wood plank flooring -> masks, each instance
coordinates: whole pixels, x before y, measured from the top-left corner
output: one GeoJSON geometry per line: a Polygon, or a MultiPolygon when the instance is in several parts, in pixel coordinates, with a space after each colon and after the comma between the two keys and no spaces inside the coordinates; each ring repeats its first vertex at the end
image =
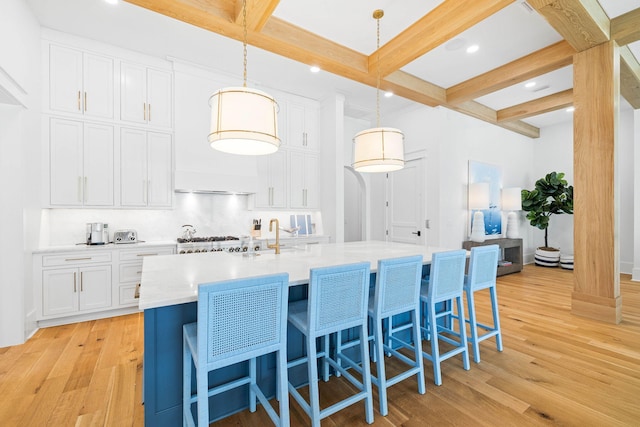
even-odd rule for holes
{"type": "MultiPolygon", "coordinates": [[[[389,389],[389,416],[383,417],[376,411],[375,426],[424,426],[433,425],[486,426],[556,425],[571,426],[640,426],[640,283],[631,282],[629,276],[622,275],[623,321],[617,326],[570,315],[570,296],[573,280],[572,271],[526,266],[523,272],[498,278],[498,293],[505,351],[496,352],[494,340],[481,343],[481,364],[472,363],[471,371],[464,371],[459,357],[443,362],[443,385],[435,387],[430,363],[426,362],[427,393],[419,396],[414,379],[408,379],[389,389]]],[[[143,315],[135,314],[120,317],[42,329],[24,345],[0,349],[0,426],[144,426],[144,410],[141,401],[143,338],[143,315]]],[[[357,404],[322,421],[324,426],[365,426],[363,404],[357,404]]],[[[255,413],[244,411],[215,424],[225,426],[254,426],[271,425],[267,415],[260,407],[255,413]]],[[[328,384],[321,383],[322,401],[325,405],[349,391],[351,387],[340,378],[332,378],[328,384]]],[[[308,418],[291,398],[291,426],[309,426],[308,418]]],[[[489,320],[488,294],[480,293],[477,297],[481,319],[489,320]]],[[[390,371],[399,366],[391,364],[390,371]]]]}

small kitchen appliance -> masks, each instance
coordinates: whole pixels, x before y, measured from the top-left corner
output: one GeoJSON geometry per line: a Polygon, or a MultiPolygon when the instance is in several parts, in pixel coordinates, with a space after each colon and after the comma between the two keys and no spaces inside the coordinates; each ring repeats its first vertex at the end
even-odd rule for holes
{"type": "Polygon", "coordinates": [[[114,236],[113,240],[114,244],[119,244],[136,243],[138,242],[137,237],[137,232],[134,230],[116,230],[113,236],[114,236]]]}
{"type": "Polygon", "coordinates": [[[109,231],[108,224],[104,223],[86,223],[86,243],[89,245],[100,245],[109,243],[109,231]]]}

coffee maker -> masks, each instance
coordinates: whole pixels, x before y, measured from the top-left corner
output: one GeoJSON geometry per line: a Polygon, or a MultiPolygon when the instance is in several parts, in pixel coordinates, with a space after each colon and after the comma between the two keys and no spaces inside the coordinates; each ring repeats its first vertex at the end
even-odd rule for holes
{"type": "Polygon", "coordinates": [[[86,223],[86,243],[89,245],[101,245],[109,243],[109,233],[108,224],[102,223],[86,223]]]}

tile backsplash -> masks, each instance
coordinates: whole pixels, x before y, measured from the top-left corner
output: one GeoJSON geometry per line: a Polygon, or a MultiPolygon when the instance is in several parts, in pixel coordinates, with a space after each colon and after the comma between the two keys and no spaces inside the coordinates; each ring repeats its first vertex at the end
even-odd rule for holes
{"type": "MultiPolygon", "coordinates": [[[[111,239],[114,231],[124,229],[135,229],[138,233],[138,239],[142,241],[174,240],[182,235],[182,224],[192,224],[196,230],[196,236],[214,236],[225,235],[242,236],[249,235],[253,219],[262,219],[262,238],[269,238],[276,234],[269,232],[269,220],[277,217],[282,228],[289,228],[291,214],[301,214],[310,215],[315,226],[316,234],[322,234],[322,224],[320,211],[304,212],[247,210],[248,196],[240,195],[232,195],[176,193],[174,209],[168,210],[102,209],[42,209],[40,247],[54,246],[81,243],[85,242],[85,224],[91,222],[101,222],[109,224],[111,239]]],[[[283,238],[288,233],[282,233],[283,238]]]]}

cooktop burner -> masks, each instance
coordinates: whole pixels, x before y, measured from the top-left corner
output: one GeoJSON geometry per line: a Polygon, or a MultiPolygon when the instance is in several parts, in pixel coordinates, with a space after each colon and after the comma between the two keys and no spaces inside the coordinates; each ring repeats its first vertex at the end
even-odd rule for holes
{"type": "Polygon", "coordinates": [[[241,240],[237,237],[233,236],[210,236],[208,237],[193,237],[189,239],[181,238],[177,238],[177,243],[194,243],[205,242],[226,241],[230,241],[241,240]]]}

